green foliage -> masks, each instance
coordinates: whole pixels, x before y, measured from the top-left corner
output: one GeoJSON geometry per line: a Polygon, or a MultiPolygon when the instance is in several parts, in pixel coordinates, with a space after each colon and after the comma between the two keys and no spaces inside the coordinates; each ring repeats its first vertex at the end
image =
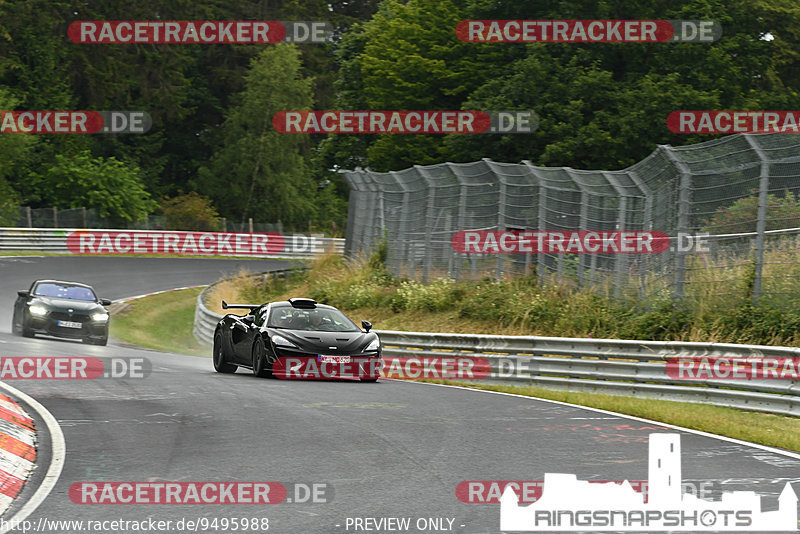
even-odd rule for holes
{"type": "MultiPolygon", "coordinates": [[[[0,226],[15,224],[19,217],[20,196],[15,188],[14,175],[24,168],[37,141],[35,137],[23,135],[0,135],[0,226]]],[[[0,110],[13,109],[20,101],[8,91],[0,86],[0,110]]]]}
{"type": "Polygon", "coordinates": [[[251,217],[258,222],[274,222],[281,220],[285,226],[300,226],[315,218],[317,185],[310,180],[304,152],[308,140],[305,134],[282,134],[272,128],[272,118],[278,111],[311,109],[311,80],[301,74],[300,56],[296,47],[283,44],[264,49],[253,61],[245,79],[245,89],[239,96],[237,105],[229,110],[222,128],[222,147],[214,156],[209,166],[200,169],[197,189],[213,198],[223,216],[244,221],[251,217]]]}
{"type": "Polygon", "coordinates": [[[455,302],[463,297],[463,288],[456,287],[452,279],[442,278],[434,281],[430,284],[424,285],[415,281],[403,281],[397,289],[392,300],[392,308],[396,310],[441,311],[451,308],[455,302]]]}
{"type": "Polygon", "coordinates": [[[164,199],[159,207],[166,218],[166,229],[171,230],[202,231],[218,231],[220,219],[210,199],[193,191],[164,199]]]}
{"type": "MultiPolygon", "coordinates": [[[[729,206],[718,208],[714,215],[704,224],[703,231],[718,234],[755,232],[758,218],[758,194],[739,199],[729,206]]],[[[767,196],[767,219],[766,230],[800,227],[800,196],[788,190],[782,198],[772,193],[767,196]]]]}
{"type": "Polygon", "coordinates": [[[140,177],[139,167],[129,165],[114,158],[92,157],[88,149],[72,156],[56,154],[53,164],[31,179],[41,186],[43,202],[62,209],[84,207],[97,210],[100,217],[108,217],[122,221],[134,221],[139,220],[152,211],[157,206],[145,190],[140,177]]]}

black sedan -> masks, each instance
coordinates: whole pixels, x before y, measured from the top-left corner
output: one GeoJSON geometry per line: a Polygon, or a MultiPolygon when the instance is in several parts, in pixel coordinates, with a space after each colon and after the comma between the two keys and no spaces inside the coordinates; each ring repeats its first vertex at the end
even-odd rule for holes
{"type": "Polygon", "coordinates": [[[376,333],[370,331],[372,325],[366,321],[362,322],[363,331],[338,309],[306,298],[294,298],[260,305],[222,303],[223,309],[244,308],[250,312],[243,315],[227,314],[219,322],[214,333],[213,363],[216,371],[222,373],[234,373],[238,367],[250,368],[256,376],[273,376],[286,379],[357,379],[372,383],[379,378],[382,366],[380,341],[376,333]]]}
{"type": "Polygon", "coordinates": [[[14,334],[31,337],[38,333],[59,337],[71,338],[98,345],[106,345],[108,338],[109,313],[105,307],[111,304],[111,300],[98,298],[91,287],[82,283],[53,280],[35,280],[29,290],[18,291],[18,296],[15,302],[12,319],[12,330],[14,334]]]}

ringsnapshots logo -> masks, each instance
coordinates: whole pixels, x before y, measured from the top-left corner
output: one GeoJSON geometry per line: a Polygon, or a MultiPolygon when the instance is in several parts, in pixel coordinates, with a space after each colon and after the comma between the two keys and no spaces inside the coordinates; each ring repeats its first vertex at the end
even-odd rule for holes
{"type": "Polygon", "coordinates": [[[506,486],[500,500],[500,529],[504,531],[629,531],[650,532],[675,531],[797,531],[797,496],[788,481],[778,499],[778,509],[773,511],[762,511],[761,497],[754,492],[724,492],[720,501],[705,500],[682,492],[680,435],[676,433],[651,434],[649,438],[648,479],[648,499],[645,503],[643,495],[635,490],[629,482],[600,484],[580,481],[572,474],[545,473],[541,496],[531,505],[520,505],[513,487],[506,486]]]}
{"type": "Polygon", "coordinates": [[[722,36],[722,27],[718,22],[701,20],[463,20],[455,27],[456,35],[461,41],[475,43],[666,43],[671,42],[690,43],[707,43],[717,41],[722,36]]]}
{"type": "Polygon", "coordinates": [[[72,42],[80,44],[241,44],[272,44],[282,42],[302,44],[331,42],[333,34],[333,25],[326,21],[74,21],[68,28],[68,37],[72,42]]]}
{"type": "Polygon", "coordinates": [[[330,134],[334,133],[347,134],[484,134],[488,133],[505,134],[527,134],[535,131],[539,124],[538,116],[532,111],[527,110],[501,111],[427,111],[280,111],[273,116],[273,127],[279,133],[330,134]]]}
{"type": "Polygon", "coordinates": [[[148,132],[152,126],[152,119],[149,114],[143,111],[0,111],[0,134],[143,134],[148,132]]]}

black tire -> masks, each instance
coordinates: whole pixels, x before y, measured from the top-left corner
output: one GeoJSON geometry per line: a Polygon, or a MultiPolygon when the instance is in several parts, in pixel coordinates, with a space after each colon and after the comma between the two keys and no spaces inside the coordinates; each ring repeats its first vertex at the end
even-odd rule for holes
{"type": "Polygon", "coordinates": [[[252,350],[252,360],[253,374],[258,377],[267,377],[271,376],[271,369],[269,369],[267,362],[266,351],[263,339],[260,335],[257,335],[252,350]]]}
{"type": "Polygon", "coordinates": [[[95,345],[102,346],[106,346],[108,341],[108,337],[106,336],[102,338],[85,338],[85,340],[84,341],[90,344],[95,345]]]}
{"type": "Polygon", "coordinates": [[[24,311],[22,313],[22,321],[21,336],[30,338],[34,337],[34,333],[32,329],[28,326],[28,322],[27,317],[24,311]]]}
{"type": "Polygon", "coordinates": [[[16,313],[12,314],[12,334],[17,336],[21,335],[21,331],[17,324],[16,319],[16,313]]]}
{"type": "Polygon", "coordinates": [[[229,374],[234,373],[239,366],[225,362],[224,356],[224,352],[222,344],[222,335],[218,332],[214,336],[213,361],[214,368],[217,372],[229,374]]]}

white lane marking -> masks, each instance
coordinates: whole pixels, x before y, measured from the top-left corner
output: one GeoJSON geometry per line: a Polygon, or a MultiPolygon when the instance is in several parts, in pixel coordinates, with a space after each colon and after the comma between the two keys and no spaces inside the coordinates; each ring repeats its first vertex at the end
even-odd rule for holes
{"type": "Polygon", "coordinates": [[[129,297],[122,298],[114,300],[112,303],[115,304],[143,298],[173,291],[178,291],[188,289],[198,288],[203,287],[207,287],[209,284],[202,285],[188,286],[170,289],[158,291],[150,293],[129,297]]]}
{"type": "Polygon", "coordinates": [[[5,383],[0,383],[0,388],[6,391],[17,400],[21,400],[36,411],[43,420],[50,434],[51,442],[51,453],[50,464],[44,478],[35,492],[13,517],[2,523],[0,534],[4,534],[27,518],[44,500],[49,494],[59,479],[65,461],[66,451],[64,435],[56,419],[42,404],[23,392],[5,383]]]}
{"type": "Polygon", "coordinates": [[[502,395],[528,399],[555,404],[583,409],[608,415],[613,415],[622,418],[668,427],[685,432],[754,448],[800,460],[800,453],[793,452],[775,448],[768,446],[697,430],[683,427],[667,423],[614,412],[596,408],[559,401],[523,395],[470,388],[452,385],[407,381],[403,381],[428,386],[437,386],[460,389],[469,391],[502,395]]]}

